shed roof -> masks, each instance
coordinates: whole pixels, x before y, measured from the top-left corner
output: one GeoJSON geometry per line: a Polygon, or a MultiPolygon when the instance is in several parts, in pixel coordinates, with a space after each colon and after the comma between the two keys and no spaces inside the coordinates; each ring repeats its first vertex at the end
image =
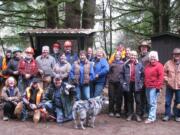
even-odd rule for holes
{"type": "Polygon", "coordinates": [[[95,30],[93,29],[72,29],[68,28],[70,29],[30,29],[24,32],[20,33],[19,34],[23,36],[28,36],[29,34],[32,35],[50,35],[54,34],[52,35],[56,34],[54,35],[58,34],[69,35],[67,34],[76,35],[89,35],[95,33],[95,30]]]}
{"type": "Polygon", "coordinates": [[[180,35],[178,34],[167,32],[166,33],[162,33],[156,34],[151,36],[151,38],[156,38],[164,36],[170,36],[180,38],[180,35]]]}

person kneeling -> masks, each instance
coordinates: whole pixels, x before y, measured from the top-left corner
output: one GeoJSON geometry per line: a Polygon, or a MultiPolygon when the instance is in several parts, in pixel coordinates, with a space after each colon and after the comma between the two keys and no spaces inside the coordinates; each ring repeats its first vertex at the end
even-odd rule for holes
{"type": "Polygon", "coordinates": [[[18,88],[16,86],[17,82],[16,81],[13,77],[10,77],[6,80],[5,85],[2,90],[2,98],[4,102],[3,111],[3,116],[4,114],[3,119],[4,121],[8,121],[10,119],[8,118],[13,118],[15,116],[14,113],[16,109],[17,105],[20,101],[21,97],[21,95],[18,88]]]}
{"type": "Polygon", "coordinates": [[[43,89],[40,88],[39,84],[39,80],[36,78],[34,78],[31,83],[29,88],[28,86],[26,89],[26,91],[23,96],[23,107],[21,115],[22,117],[22,121],[25,121],[28,117],[28,112],[32,111],[33,113],[33,120],[35,123],[39,122],[41,114],[42,105],[43,89]]]}
{"type": "Polygon", "coordinates": [[[75,93],[74,92],[74,88],[76,88],[72,85],[62,82],[62,79],[60,75],[56,75],[53,80],[53,84],[49,87],[46,94],[45,95],[45,102],[44,106],[48,112],[50,114],[55,115],[56,119],[56,122],[61,125],[63,122],[67,121],[72,120],[72,106],[74,98],[75,93]]]}

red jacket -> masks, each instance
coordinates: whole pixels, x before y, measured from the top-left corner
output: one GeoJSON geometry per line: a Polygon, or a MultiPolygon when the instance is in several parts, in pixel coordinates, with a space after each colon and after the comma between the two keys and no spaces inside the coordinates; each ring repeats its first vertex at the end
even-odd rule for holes
{"type": "Polygon", "coordinates": [[[145,66],[145,72],[144,70],[145,78],[145,84],[146,88],[156,88],[158,89],[162,88],[164,75],[164,70],[163,65],[159,62],[155,62],[152,66],[150,63],[145,66]]]}
{"type": "Polygon", "coordinates": [[[33,59],[29,62],[28,62],[24,59],[22,59],[19,61],[18,70],[21,75],[30,74],[36,76],[38,71],[38,69],[37,62],[33,59]]]}

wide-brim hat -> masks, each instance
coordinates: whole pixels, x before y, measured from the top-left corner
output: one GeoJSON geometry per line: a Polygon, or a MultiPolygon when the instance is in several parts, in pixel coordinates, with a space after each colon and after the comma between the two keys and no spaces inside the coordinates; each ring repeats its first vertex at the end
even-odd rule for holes
{"type": "Polygon", "coordinates": [[[175,48],[172,53],[173,54],[180,54],[180,48],[175,48]]]}
{"type": "Polygon", "coordinates": [[[146,46],[148,48],[148,52],[151,48],[150,42],[149,44],[147,41],[143,41],[138,45],[138,49],[140,52],[140,49],[142,46],[146,46]]]}

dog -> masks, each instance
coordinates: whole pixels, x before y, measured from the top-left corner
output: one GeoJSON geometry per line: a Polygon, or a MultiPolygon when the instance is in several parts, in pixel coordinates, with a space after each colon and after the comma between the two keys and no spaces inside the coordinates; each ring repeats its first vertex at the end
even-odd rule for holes
{"type": "Polygon", "coordinates": [[[64,91],[66,95],[70,95],[70,93],[75,93],[75,86],[68,83],[64,83],[65,87],[64,86],[64,91]]]}
{"type": "Polygon", "coordinates": [[[95,127],[94,123],[95,123],[96,116],[100,113],[104,104],[108,104],[108,101],[106,97],[102,96],[97,96],[99,97],[91,98],[88,100],[80,100],[75,102],[73,106],[72,113],[73,118],[74,122],[74,128],[78,128],[78,124],[77,121],[79,121],[80,125],[81,130],[82,129],[85,129],[85,126],[84,125],[94,128],[95,127]]]}

